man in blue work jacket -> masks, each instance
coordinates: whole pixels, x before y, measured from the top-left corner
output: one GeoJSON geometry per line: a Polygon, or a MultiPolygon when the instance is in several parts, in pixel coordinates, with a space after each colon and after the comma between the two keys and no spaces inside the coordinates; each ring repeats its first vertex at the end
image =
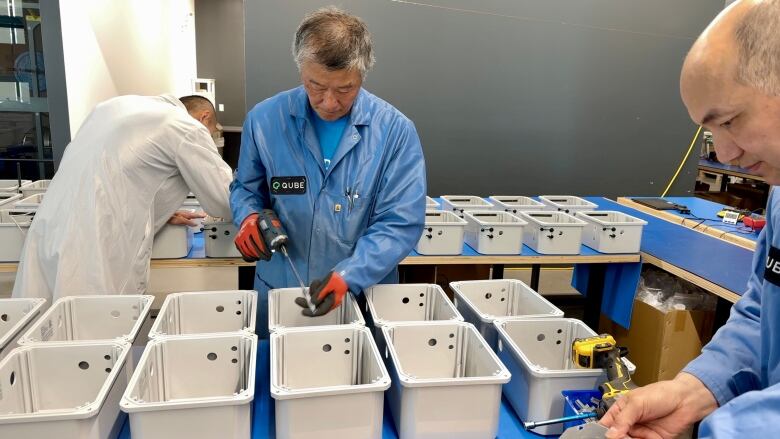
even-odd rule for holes
{"type": "MultiPolygon", "coordinates": [[[[780,299],[780,234],[775,235],[775,229],[780,230],[780,199],[775,192],[770,198],[767,210],[767,225],[759,236],[753,262],[753,271],[743,297],[733,306],[729,320],[716,334],[700,355],[672,380],[655,383],[631,392],[617,401],[601,422],[609,428],[607,438],[674,438],[703,418],[698,437],[737,438],[780,438],[780,299]]],[[[692,119],[712,132],[719,161],[741,166],[763,177],[771,184],[780,184],[780,14],[780,0],[743,0],[731,5],[714,20],[695,43],[685,61],[681,77],[681,94],[692,119]]]]}
{"type": "Polygon", "coordinates": [[[397,282],[397,264],[407,256],[420,237],[424,223],[426,185],[425,166],[421,145],[413,123],[398,110],[360,87],[374,60],[371,37],[363,20],[333,7],[327,7],[307,15],[297,30],[293,44],[293,53],[303,85],[260,102],[249,112],[243,127],[240,158],[230,198],[234,221],[239,227],[235,243],[245,259],[267,261],[256,264],[255,288],[261,295],[258,317],[261,329],[267,325],[267,293],[269,289],[298,286],[297,281],[282,255],[272,257],[258,232],[258,212],[269,207],[276,212],[289,235],[288,252],[305,283],[311,280],[310,289],[315,306],[314,315],[322,315],[339,306],[348,290],[357,293],[377,283],[397,282]]]}

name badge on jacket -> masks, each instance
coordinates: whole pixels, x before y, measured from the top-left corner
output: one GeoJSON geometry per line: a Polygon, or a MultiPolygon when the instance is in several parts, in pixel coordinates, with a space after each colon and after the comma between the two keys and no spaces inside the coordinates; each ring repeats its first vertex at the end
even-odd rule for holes
{"type": "Polygon", "coordinates": [[[270,184],[271,194],[276,195],[298,195],[306,193],[307,181],[306,176],[287,176],[285,177],[272,177],[270,184]]]}
{"type": "Polygon", "coordinates": [[[773,246],[770,249],[767,257],[765,266],[764,279],[777,286],[780,286],[780,249],[773,246]]]}

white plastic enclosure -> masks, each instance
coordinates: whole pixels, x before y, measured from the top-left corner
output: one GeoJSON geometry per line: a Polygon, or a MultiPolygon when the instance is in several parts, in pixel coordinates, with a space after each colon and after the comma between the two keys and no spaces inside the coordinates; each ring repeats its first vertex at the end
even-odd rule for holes
{"type": "Polygon", "coordinates": [[[456,214],[450,211],[428,210],[425,214],[425,224],[423,232],[415,248],[416,252],[422,255],[459,255],[463,252],[464,235],[467,222],[456,214]]]}
{"type": "Polygon", "coordinates": [[[381,439],[382,432],[384,391],[390,386],[390,378],[368,329],[356,325],[346,326],[313,327],[288,329],[272,333],[270,337],[271,395],[275,399],[276,437],[280,439],[297,438],[305,439],[326,438],[353,439],[381,439]]]}
{"type": "Polygon", "coordinates": [[[17,340],[25,330],[25,328],[39,316],[46,300],[41,298],[5,298],[0,300],[0,361],[13,349],[17,346],[17,340]]]}
{"type": "MultiPolygon", "coordinates": [[[[607,380],[605,369],[591,369],[581,368],[573,363],[571,356],[572,343],[575,339],[595,336],[596,333],[579,320],[562,318],[539,319],[509,318],[494,322],[499,335],[497,348],[498,356],[511,372],[513,380],[504,386],[503,391],[519,418],[525,421],[543,420],[562,416],[564,403],[560,391],[576,389],[593,389],[607,380]]],[[[561,434],[561,424],[538,427],[534,431],[539,434],[561,434]]],[[[635,366],[623,358],[630,374],[635,370],[635,366]]]]}
{"type": "Polygon", "coordinates": [[[435,210],[440,208],[440,203],[438,202],[434,199],[429,196],[426,196],[426,209],[428,209],[435,210]]]}
{"type": "Polygon", "coordinates": [[[365,311],[371,321],[371,325],[377,327],[398,322],[413,321],[463,321],[462,317],[449,300],[440,286],[436,284],[380,284],[367,289],[364,293],[366,300],[365,311]]]}
{"type": "Polygon", "coordinates": [[[583,230],[583,244],[601,253],[636,253],[640,250],[643,228],[648,222],[618,211],[581,211],[576,213],[576,217],[585,221],[586,225],[583,230]]]}
{"type": "Polygon", "coordinates": [[[232,221],[226,221],[221,218],[208,217],[203,220],[203,233],[205,252],[206,257],[215,258],[223,258],[242,257],[235,245],[234,241],[237,230],[232,221]]]}
{"type": "Polygon", "coordinates": [[[494,209],[511,213],[516,214],[523,211],[537,211],[545,209],[545,205],[540,202],[535,200],[532,198],[524,196],[504,196],[496,195],[488,198],[488,201],[494,205],[494,209]]]}
{"type": "Polygon", "coordinates": [[[384,353],[392,379],[388,400],[399,437],[411,439],[432,439],[436,438],[475,439],[495,437],[498,427],[501,397],[501,386],[510,380],[509,372],[471,324],[462,322],[440,322],[410,323],[390,324],[381,328],[386,348],[384,353]]]}
{"type": "Polygon", "coordinates": [[[190,227],[183,225],[166,224],[154,235],[151,259],[170,259],[183,258],[187,256],[192,247],[193,232],[190,227]]]}
{"type": "MultiPolygon", "coordinates": [[[[15,179],[0,179],[0,192],[9,193],[15,193],[19,191],[20,185],[19,180],[15,179]]],[[[23,185],[31,182],[31,180],[21,180],[21,185],[23,185]]]]}
{"type": "Polygon", "coordinates": [[[268,291],[268,323],[269,331],[273,332],[285,328],[316,326],[345,325],[357,324],[365,327],[365,321],[362,316],[356,298],[350,293],[346,294],[341,305],[336,309],[322,316],[316,317],[309,317],[302,315],[302,308],[295,303],[295,299],[302,296],[301,288],[282,288],[268,291]]]}
{"type": "Polygon", "coordinates": [[[157,338],[167,336],[192,335],[206,335],[216,333],[246,331],[254,334],[256,323],[257,301],[257,292],[248,290],[235,290],[233,291],[212,291],[177,293],[169,294],[166,298],[149,333],[149,338],[157,338]]]}
{"type": "Polygon", "coordinates": [[[580,210],[594,210],[598,208],[596,204],[579,197],[564,195],[543,195],[538,197],[542,203],[548,206],[548,210],[561,211],[568,213],[573,213],[580,210]]]}
{"type": "Polygon", "coordinates": [[[13,350],[0,364],[0,428],[0,437],[11,438],[113,439],[117,437],[126,418],[119,410],[119,400],[126,387],[128,374],[125,370],[130,344],[118,341],[112,342],[54,343],[20,347],[13,350]]]}
{"type": "Polygon", "coordinates": [[[0,262],[18,262],[20,258],[26,236],[35,213],[21,212],[10,210],[0,210],[0,243],[0,262]]]}
{"type": "Polygon", "coordinates": [[[50,184],[51,180],[38,180],[22,184],[19,189],[25,198],[37,194],[41,194],[46,192],[50,184]]]}
{"type": "Polygon", "coordinates": [[[256,375],[257,339],[256,335],[243,332],[196,336],[162,337],[149,342],[133,375],[120,404],[123,411],[130,414],[130,428],[133,439],[200,439],[223,438],[249,439],[251,435],[251,408],[254,397],[256,375]]]}
{"type": "Polygon", "coordinates": [[[455,303],[464,320],[473,324],[491,347],[496,347],[497,335],[493,322],[502,318],[518,316],[544,318],[561,317],[565,314],[546,299],[520,280],[510,279],[496,279],[492,280],[462,281],[449,283],[451,288],[455,294],[455,303]]]}
{"type": "Polygon", "coordinates": [[[580,219],[563,212],[539,211],[541,212],[522,212],[518,214],[530,224],[524,229],[524,243],[535,251],[541,254],[557,254],[566,255],[579,254],[581,250],[583,228],[587,224],[580,219]]]}
{"type": "Polygon", "coordinates": [[[517,255],[521,253],[523,244],[523,231],[528,222],[510,213],[501,211],[478,211],[464,212],[464,218],[467,222],[465,237],[465,242],[476,251],[481,254],[510,255],[517,255]]]}
{"type": "Polygon", "coordinates": [[[494,207],[491,203],[478,196],[466,195],[444,195],[441,197],[442,201],[442,205],[441,209],[447,211],[451,211],[463,218],[463,212],[475,210],[490,210],[494,207]]]}
{"type": "Polygon", "coordinates": [[[20,345],[51,342],[74,341],[103,341],[117,339],[130,343],[134,341],[151,307],[154,297],[150,295],[95,295],[93,296],[70,296],[59,299],[22,335],[18,341],[20,345]]]}

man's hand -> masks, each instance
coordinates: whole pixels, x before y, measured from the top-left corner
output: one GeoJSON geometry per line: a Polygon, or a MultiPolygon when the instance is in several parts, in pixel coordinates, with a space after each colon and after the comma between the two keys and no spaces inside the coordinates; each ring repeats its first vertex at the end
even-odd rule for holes
{"type": "Polygon", "coordinates": [[[254,262],[261,259],[267,261],[271,259],[272,254],[268,249],[259,230],[258,221],[258,213],[253,213],[246,217],[243,221],[236,235],[234,242],[238,250],[241,254],[244,260],[248,262],[254,262]]]}
{"type": "Polygon", "coordinates": [[[192,220],[196,219],[201,219],[206,217],[206,212],[195,212],[184,210],[179,210],[174,213],[172,217],[168,220],[168,224],[177,225],[183,225],[190,226],[194,227],[200,225],[196,222],[192,220]]]}
{"type": "Polygon", "coordinates": [[[700,380],[692,375],[684,372],[677,375],[674,379],[651,384],[631,391],[617,400],[613,406],[599,422],[609,428],[605,438],[612,439],[621,439],[626,437],[637,438],[666,439],[675,438],[688,429],[691,425],[700,420],[717,408],[717,402],[714,396],[700,380]]]}
{"type": "Polygon", "coordinates": [[[324,315],[341,305],[342,301],[348,290],[348,286],[344,279],[338,274],[334,272],[330,272],[326,277],[320,280],[316,280],[311,283],[309,290],[312,301],[315,306],[314,313],[310,310],[306,301],[303,297],[296,298],[295,303],[304,308],[302,314],[309,317],[316,317],[324,315]]]}

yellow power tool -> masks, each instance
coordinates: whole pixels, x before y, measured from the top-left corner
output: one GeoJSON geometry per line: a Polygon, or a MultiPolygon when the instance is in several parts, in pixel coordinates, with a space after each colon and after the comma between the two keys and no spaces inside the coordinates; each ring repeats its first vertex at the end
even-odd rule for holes
{"type": "Polygon", "coordinates": [[[606,333],[592,337],[575,339],[572,344],[572,360],[577,366],[585,368],[604,368],[607,373],[607,381],[600,385],[599,389],[603,395],[597,411],[599,419],[613,405],[617,398],[637,387],[632,381],[627,368],[621,359],[627,354],[627,349],[623,347],[618,347],[614,338],[606,333]]]}

